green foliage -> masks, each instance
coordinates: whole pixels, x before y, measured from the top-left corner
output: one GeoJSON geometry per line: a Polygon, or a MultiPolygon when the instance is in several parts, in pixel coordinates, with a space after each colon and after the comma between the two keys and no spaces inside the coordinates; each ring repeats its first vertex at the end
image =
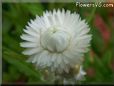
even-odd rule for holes
{"type": "MultiPolygon", "coordinates": [[[[24,56],[17,53],[6,48],[3,50],[6,51],[2,54],[4,55],[3,58],[4,60],[8,62],[8,63],[12,65],[11,68],[13,66],[14,67],[20,72],[26,75],[27,76],[32,78],[33,76],[34,78],[35,79],[39,82],[41,82],[41,74],[37,71],[34,69],[34,67],[29,64],[25,61],[26,60],[21,58],[24,57],[24,56]]],[[[12,71],[8,71],[10,72],[11,75],[12,73],[12,71]]]]}

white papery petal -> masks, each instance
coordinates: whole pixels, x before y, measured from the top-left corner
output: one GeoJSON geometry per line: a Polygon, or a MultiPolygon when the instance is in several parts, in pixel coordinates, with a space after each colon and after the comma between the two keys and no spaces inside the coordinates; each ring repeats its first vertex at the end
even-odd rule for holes
{"type": "Polygon", "coordinates": [[[20,36],[21,38],[22,39],[26,41],[33,42],[37,42],[39,41],[35,39],[37,38],[26,34],[24,34],[20,36]]]}
{"type": "Polygon", "coordinates": [[[28,55],[36,54],[42,51],[42,49],[40,48],[31,48],[33,49],[28,49],[24,51],[23,50],[23,54],[28,55]]]}
{"type": "Polygon", "coordinates": [[[24,29],[24,32],[32,36],[39,37],[39,34],[35,33],[35,32],[24,29]]]}
{"type": "Polygon", "coordinates": [[[86,75],[86,74],[85,70],[84,72],[81,65],[79,72],[75,77],[75,78],[78,82],[78,80],[83,80],[85,75],[86,75]]]}
{"type": "Polygon", "coordinates": [[[22,42],[24,43],[20,43],[21,48],[22,47],[29,48],[33,47],[31,48],[35,47],[38,47],[38,44],[37,43],[27,42],[22,42]]]}

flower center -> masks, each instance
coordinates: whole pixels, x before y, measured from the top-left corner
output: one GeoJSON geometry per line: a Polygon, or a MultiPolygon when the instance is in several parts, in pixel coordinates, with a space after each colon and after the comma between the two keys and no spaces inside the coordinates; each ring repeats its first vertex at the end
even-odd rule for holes
{"type": "Polygon", "coordinates": [[[66,48],[67,50],[67,48],[69,45],[70,40],[70,36],[69,33],[63,30],[58,29],[54,27],[55,28],[50,28],[46,31],[43,33],[41,37],[42,37],[41,40],[41,44],[44,49],[46,49],[51,52],[59,52],[57,53],[63,52],[66,48]]]}

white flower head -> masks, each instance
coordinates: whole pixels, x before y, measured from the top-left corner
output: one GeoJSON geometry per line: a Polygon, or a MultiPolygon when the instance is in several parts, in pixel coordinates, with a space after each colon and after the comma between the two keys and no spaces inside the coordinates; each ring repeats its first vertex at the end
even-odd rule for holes
{"type": "Polygon", "coordinates": [[[22,42],[24,43],[21,43],[21,47],[27,48],[26,49],[23,53],[23,54],[31,56],[30,57],[28,60],[28,61],[33,63],[37,66],[36,67],[43,69],[48,69],[54,72],[55,71],[60,73],[63,72],[69,72],[69,69],[77,64],[81,64],[84,53],[86,53],[88,50],[89,44],[90,46],[91,35],[89,34],[88,33],[90,29],[88,25],[85,21],[86,20],[81,20],[79,14],[75,13],[71,13],[70,10],[65,11],[64,9],[60,10],[59,8],[58,10],[48,11],[44,12],[42,17],[36,16],[36,18],[35,19],[30,21],[24,30],[25,34],[22,34],[21,38],[26,41],[22,42]]]}

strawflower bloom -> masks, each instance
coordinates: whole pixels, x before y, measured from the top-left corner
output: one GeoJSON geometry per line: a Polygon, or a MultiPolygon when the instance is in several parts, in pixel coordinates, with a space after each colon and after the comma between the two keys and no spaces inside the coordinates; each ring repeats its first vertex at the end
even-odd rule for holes
{"type": "MultiPolygon", "coordinates": [[[[75,13],[71,13],[70,9],[65,11],[64,9],[60,10],[61,9],[55,10],[55,9],[52,11],[47,11],[43,13],[43,16],[39,17],[38,15],[34,20],[30,20],[30,21],[24,30],[25,33],[21,35],[21,39],[22,39],[25,41],[20,44],[22,48],[23,47],[27,49],[24,51],[23,52],[24,55],[27,55],[31,57],[28,59],[28,62],[31,62],[35,64],[37,68],[41,69],[45,69],[51,72],[58,73],[56,74],[63,75],[68,74],[72,75],[72,73],[70,73],[72,69],[76,69],[75,67],[76,65],[80,65],[80,67],[76,70],[79,72],[74,72],[73,77],[77,80],[81,79],[82,76],[86,74],[85,73],[82,69],[82,64],[84,53],[86,53],[88,51],[88,47],[90,46],[91,35],[88,33],[90,29],[88,25],[85,20],[81,20],[79,14],[75,13]]],[[[65,78],[64,80],[65,84],[67,80],[65,78]]]]}

